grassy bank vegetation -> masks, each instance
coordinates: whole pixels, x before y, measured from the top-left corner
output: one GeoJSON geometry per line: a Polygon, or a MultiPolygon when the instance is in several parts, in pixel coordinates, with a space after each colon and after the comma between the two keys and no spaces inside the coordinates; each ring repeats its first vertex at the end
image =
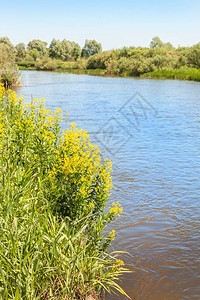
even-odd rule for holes
{"type": "Polygon", "coordinates": [[[13,299],[17,300],[26,299],[86,299],[92,295],[96,300],[105,289],[109,292],[116,291],[125,294],[116,281],[124,272],[128,272],[121,260],[117,258],[117,253],[109,253],[109,246],[115,235],[113,230],[107,236],[102,233],[107,224],[121,214],[122,208],[118,202],[112,204],[105,213],[105,208],[112,185],[111,176],[111,162],[106,160],[102,163],[98,147],[91,144],[87,132],[78,129],[74,123],[67,131],[60,132],[60,123],[62,119],[62,112],[57,108],[54,113],[45,108],[44,100],[34,100],[26,105],[22,97],[17,97],[15,93],[0,86],[0,220],[0,299],[4,300],[13,299]]]}
{"type": "Polygon", "coordinates": [[[191,68],[187,67],[182,67],[178,69],[174,69],[166,68],[158,70],[144,74],[142,77],[148,78],[165,79],[176,79],[187,80],[200,81],[200,69],[191,68]]]}
{"type": "Polygon", "coordinates": [[[60,60],[58,60],[52,59],[48,57],[34,62],[25,61],[21,62],[17,62],[17,64],[20,70],[36,70],[51,71],[66,72],[70,72],[78,74],[83,74],[100,75],[104,75],[106,74],[106,70],[98,69],[87,69],[87,61],[84,59],[78,59],[77,61],[73,62],[68,61],[64,62],[60,60]]]}

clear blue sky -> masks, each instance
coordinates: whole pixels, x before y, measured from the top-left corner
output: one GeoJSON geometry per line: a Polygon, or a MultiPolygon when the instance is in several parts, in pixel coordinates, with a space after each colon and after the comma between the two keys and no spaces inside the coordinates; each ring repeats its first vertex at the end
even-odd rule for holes
{"type": "Polygon", "coordinates": [[[5,36],[9,37],[12,43],[16,44],[23,41],[26,45],[31,39],[40,39],[50,43],[52,38],[73,40],[83,46],[85,39],[94,39],[101,42],[104,50],[123,47],[124,46],[148,46],[153,36],[159,36],[163,42],[170,42],[175,46],[189,46],[200,42],[200,0],[113,0],[84,0],[86,1],[75,0],[71,1],[65,0],[0,0],[0,37],[5,36]]]}

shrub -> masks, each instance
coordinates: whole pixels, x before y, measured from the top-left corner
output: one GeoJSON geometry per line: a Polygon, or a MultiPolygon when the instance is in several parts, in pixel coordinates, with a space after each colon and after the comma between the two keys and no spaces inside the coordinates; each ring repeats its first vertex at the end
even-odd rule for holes
{"type": "Polygon", "coordinates": [[[10,87],[14,85],[18,85],[19,83],[19,73],[17,65],[15,63],[15,52],[13,52],[13,49],[8,45],[4,43],[0,43],[0,83],[3,83],[6,88],[10,87]]]}
{"type": "Polygon", "coordinates": [[[112,55],[111,56],[111,51],[107,51],[109,52],[103,52],[98,54],[92,55],[92,56],[88,58],[87,63],[87,69],[106,69],[106,62],[110,59],[112,55]]]}
{"type": "Polygon", "coordinates": [[[196,68],[200,68],[200,43],[198,44],[197,44],[190,48],[190,50],[188,52],[188,60],[189,66],[196,68]]]}
{"type": "Polygon", "coordinates": [[[108,74],[113,75],[118,75],[120,74],[120,70],[118,62],[119,61],[115,58],[110,58],[106,63],[106,67],[108,74]]]}
{"type": "Polygon", "coordinates": [[[35,66],[37,70],[55,71],[57,68],[57,62],[48,57],[47,57],[43,59],[38,59],[40,60],[36,61],[35,66]]]}

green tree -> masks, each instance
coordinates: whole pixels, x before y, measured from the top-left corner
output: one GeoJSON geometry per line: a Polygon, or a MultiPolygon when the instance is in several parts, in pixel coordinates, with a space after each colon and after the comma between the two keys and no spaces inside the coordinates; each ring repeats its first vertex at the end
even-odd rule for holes
{"type": "Polygon", "coordinates": [[[191,67],[200,68],[200,43],[199,43],[195,45],[189,49],[188,54],[188,62],[191,67]]]}
{"type": "Polygon", "coordinates": [[[31,56],[36,62],[36,59],[40,57],[40,55],[38,51],[39,50],[29,50],[28,55],[29,53],[30,58],[31,56]]]}
{"type": "Polygon", "coordinates": [[[59,59],[60,57],[60,42],[61,44],[60,40],[53,39],[50,44],[49,49],[49,56],[52,58],[59,59]]]}
{"type": "Polygon", "coordinates": [[[172,49],[174,49],[173,45],[169,42],[166,43],[165,42],[163,46],[165,46],[163,47],[169,50],[172,49]]]}
{"type": "Polygon", "coordinates": [[[24,43],[20,43],[15,46],[17,52],[17,56],[23,58],[27,57],[26,56],[26,51],[25,44],[24,43]]]}
{"type": "Polygon", "coordinates": [[[60,47],[61,45],[60,51],[61,49],[61,56],[60,58],[65,61],[67,61],[71,59],[71,54],[73,46],[72,47],[72,42],[69,41],[65,39],[62,42],[61,40],[61,44],[60,47]]]}
{"type": "Polygon", "coordinates": [[[49,47],[49,55],[51,58],[60,59],[64,61],[68,61],[72,59],[72,58],[76,59],[80,57],[80,47],[77,43],[69,41],[65,39],[61,41],[59,40],[53,39],[49,47]]]}
{"type": "Polygon", "coordinates": [[[3,42],[0,42],[0,82],[2,82],[3,83],[5,87],[9,87],[18,83],[19,77],[19,73],[18,68],[15,62],[15,52],[14,52],[12,47],[8,44],[3,42]]]}
{"type": "Polygon", "coordinates": [[[47,43],[43,41],[39,40],[33,40],[28,43],[28,50],[30,55],[34,57],[35,60],[38,57],[43,57],[47,55],[48,51],[47,47],[47,43]]]}
{"type": "Polygon", "coordinates": [[[0,44],[3,44],[8,46],[7,50],[8,48],[9,50],[9,54],[11,54],[11,51],[14,57],[16,54],[16,50],[13,44],[11,43],[9,38],[7,37],[1,37],[0,40],[0,44]]]}
{"type": "Polygon", "coordinates": [[[156,37],[153,37],[151,43],[150,44],[150,48],[163,47],[164,44],[163,43],[158,36],[154,36],[156,37]]]}
{"type": "Polygon", "coordinates": [[[164,43],[162,42],[158,36],[154,36],[156,37],[153,37],[151,42],[150,44],[150,48],[165,48],[169,50],[174,48],[172,44],[170,42],[164,43]]]}
{"type": "Polygon", "coordinates": [[[71,52],[71,56],[76,60],[81,57],[81,48],[79,44],[77,43],[75,43],[73,48],[71,52]]]}
{"type": "Polygon", "coordinates": [[[99,43],[94,40],[87,40],[86,38],[85,44],[82,50],[81,56],[87,58],[97,53],[103,52],[102,51],[102,47],[101,43],[99,43]]]}

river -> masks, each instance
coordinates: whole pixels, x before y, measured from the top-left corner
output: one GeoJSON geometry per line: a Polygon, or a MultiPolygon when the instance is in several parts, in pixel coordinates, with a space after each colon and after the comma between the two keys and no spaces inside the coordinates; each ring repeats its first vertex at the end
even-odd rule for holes
{"type": "MultiPolygon", "coordinates": [[[[97,144],[102,152],[102,156],[111,159],[113,163],[113,180],[114,188],[110,201],[119,201],[123,207],[123,215],[107,229],[116,229],[116,238],[111,247],[115,250],[123,250],[129,253],[123,257],[134,272],[126,275],[122,281],[122,286],[133,300],[165,300],[200,299],[200,148],[200,83],[185,81],[156,80],[125,78],[109,78],[94,76],[47,72],[23,71],[22,76],[23,86],[17,89],[17,93],[25,95],[28,102],[33,98],[45,98],[47,107],[51,109],[57,107],[68,113],[68,123],[75,122],[79,128],[87,130],[93,142],[97,144]]],[[[106,296],[106,299],[125,299],[117,296],[106,296]]]]}

